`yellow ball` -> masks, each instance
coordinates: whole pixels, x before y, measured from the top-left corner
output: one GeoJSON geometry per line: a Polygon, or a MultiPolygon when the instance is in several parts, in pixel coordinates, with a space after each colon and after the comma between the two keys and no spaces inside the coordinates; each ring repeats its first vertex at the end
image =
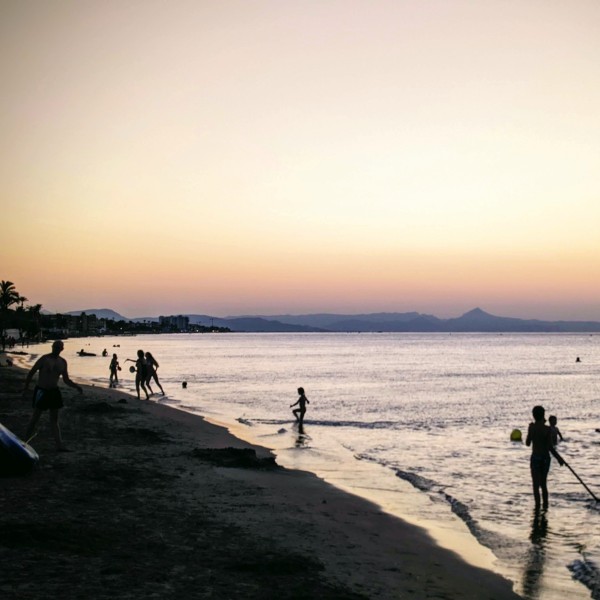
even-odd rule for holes
{"type": "Polygon", "coordinates": [[[516,442],[522,441],[522,434],[520,430],[519,429],[515,429],[511,432],[510,436],[510,440],[513,441],[518,441],[516,442]]]}

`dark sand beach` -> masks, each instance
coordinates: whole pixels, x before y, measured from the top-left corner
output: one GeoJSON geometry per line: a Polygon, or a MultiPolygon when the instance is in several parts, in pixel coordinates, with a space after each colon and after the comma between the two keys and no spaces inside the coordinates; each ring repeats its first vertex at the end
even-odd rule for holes
{"type": "MultiPolygon", "coordinates": [[[[30,443],[40,455],[40,466],[27,477],[0,479],[0,597],[7,599],[198,598],[233,599],[446,599],[501,600],[518,598],[509,582],[494,573],[470,566],[457,556],[437,546],[423,530],[382,512],[376,505],[336,489],[312,474],[279,468],[267,449],[251,446],[199,417],[153,402],[142,401],[116,390],[85,386],[83,397],[63,386],[65,408],[60,412],[64,441],[72,452],[56,453],[46,414],[42,418],[38,436],[30,443]]],[[[30,400],[21,393],[26,372],[15,367],[0,368],[0,422],[21,437],[31,413],[30,400]]]]}

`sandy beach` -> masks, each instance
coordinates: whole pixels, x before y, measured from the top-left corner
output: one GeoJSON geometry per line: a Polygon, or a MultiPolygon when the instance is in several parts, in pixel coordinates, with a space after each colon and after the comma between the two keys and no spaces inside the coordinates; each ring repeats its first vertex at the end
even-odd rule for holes
{"type": "MultiPolygon", "coordinates": [[[[0,594],[7,599],[68,598],[165,598],[264,599],[273,598],[390,599],[394,598],[499,600],[517,598],[509,581],[494,573],[471,566],[456,555],[437,546],[425,531],[382,512],[378,506],[339,490],[311,474],[279,468],[268,449],[252,446],[198,416],[112,390],[86,385],[82,396],[64,387],[65,408],[61,411],[61,426],[68,453],[56,453],[46,414],[42,419],[38,435],[31,443],[40,455],[40,466],[27,477],[0,479],[0,594]]],[[[21,394],[26,371],[13,367],[0,368],[0,422],[21,437],[31,413],[30,400],[21,394]]]]}

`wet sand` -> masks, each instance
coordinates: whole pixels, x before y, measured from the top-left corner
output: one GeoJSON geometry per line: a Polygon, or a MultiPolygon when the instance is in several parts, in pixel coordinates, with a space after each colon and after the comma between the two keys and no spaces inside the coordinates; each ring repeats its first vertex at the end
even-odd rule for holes
{"type": "MultiPolygon", "coordinates": [[[[451,552],[437,546],[424,530],[384,513],[374,504],[339,490],[311,474],[279,468],[268,449],[250,445],[200,417],[114,390],[85,385],[83,397],[63,386],[64,408],[61,412],[61,428],[69,453],[56,453],[46,414],[41,419],[38,435],[31,443],[40,455],[40,466],[27,477],[0,479],[0,595],[8,600],[59,597],[65,599],[142,598],[283,599],[455,599],[492,600],[517,599],[511,583],[494,573],[471,566],[451,552]]],[[[21,437],[31,413],[30,398],[21,394],[26,371],[0,367],[0,422],[21,437]]]]}

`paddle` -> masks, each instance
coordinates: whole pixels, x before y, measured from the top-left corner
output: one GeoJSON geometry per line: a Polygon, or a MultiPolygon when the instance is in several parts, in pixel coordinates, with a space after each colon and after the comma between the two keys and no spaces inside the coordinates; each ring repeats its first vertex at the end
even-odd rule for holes
{"type": "Polygon", "coordinates": [[[573,474],[585,488],[594,499],[596,502],[600,502],[600,501],[578,475],[568,463],[562,458],[563,462],[573,474]]]}

